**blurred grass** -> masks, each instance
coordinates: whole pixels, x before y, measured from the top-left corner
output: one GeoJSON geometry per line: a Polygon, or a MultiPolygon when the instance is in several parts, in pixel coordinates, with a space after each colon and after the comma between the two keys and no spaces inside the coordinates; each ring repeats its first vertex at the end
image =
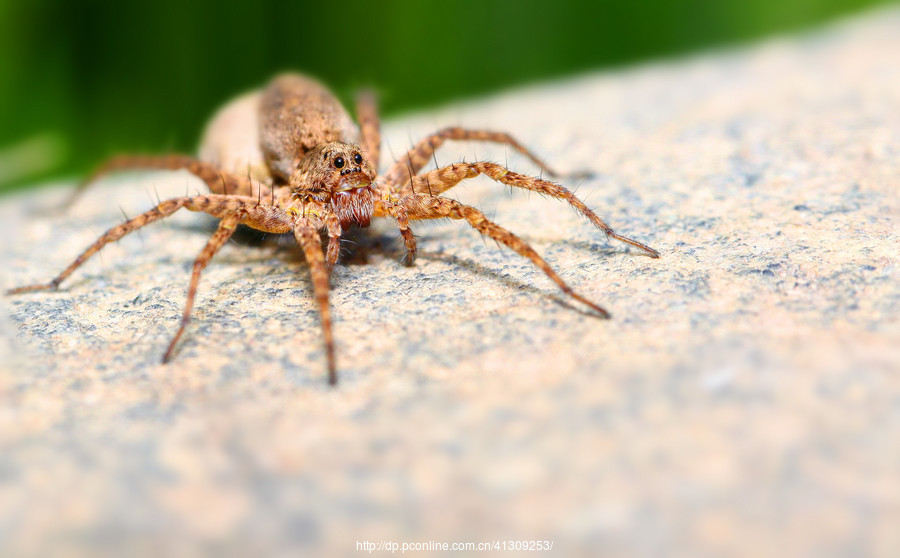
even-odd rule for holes
{"type": "Polygon", "coordinates": [[[294,68],[323,78],[345,102],[363,85],[377,88],[385,115],[536,80],[747,41],[769,35],[810,26],[886,2],[882,0],[645,0],[636,2],[496,1],[463,0],[431,3],[415,1],[274,2],[239,3],[173,0],[128,3],[0,0],[0,166],[0,192],[55,176],[83,174],[107,156],[122,151],[193,151],[203,125],[215,107],[237,93],[259,85],[277,71],[294,68]],[[28,152],[30,160],[16,165],[18,153],[28,152]],[[40,145],[51,146],[45,154],[33,150],[40,145]]]}

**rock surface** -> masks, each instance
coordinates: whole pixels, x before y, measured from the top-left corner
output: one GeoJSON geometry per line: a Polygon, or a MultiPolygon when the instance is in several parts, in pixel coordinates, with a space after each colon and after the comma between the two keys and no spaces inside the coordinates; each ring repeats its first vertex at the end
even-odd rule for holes
{"type": "MultiPolygon", "coordinates": [[[[533,266],[456,222],[417,225],[422,255],[414,268],[401,266],[402,247],[392,223],[380,223],[334,275],[332,295],[341,385],[327,389],[320,329],[305,266],[290,242],[244,236],[226,246],[205,273],[191,323],[172,364],[158,364],[181,313],[191,262],[215,227],[210,218],[185,212],[110,246],[55,292],[5,298],[0,383],[0,547],[3,555],[260,555],[359,555],[359,542],[553,540],[553,555],[678,556],[896,556],[900,551],[900,275],[898,264],[900,187],[900,12],[889,11],[813,34],[730,52],[538,86],[386,123],[385,157],[401,153],[413,139],[448,124],[508,131],[562,170],[593,169],[591,180],[564,181],[620,233],[645,241],[663,254],[655,261],[607,240],[563,204],[475,179],[451,192],[530,241],[577,291],[611,310],[610,322],[581,313],[533,266]]],[[[184,173],[126,174],[101,182],[64,217],[35,214],[66,196],[65,187],[0,200],[5,288],[50,279],[106,228],[166,197],[202,189],[203,184],[184,173]]],[[[461,158],[505,161],[518,172],[536,172],[528,161],[500,147],[470,144],[446,147],[436,157],[442,165],[461,158]]]]}

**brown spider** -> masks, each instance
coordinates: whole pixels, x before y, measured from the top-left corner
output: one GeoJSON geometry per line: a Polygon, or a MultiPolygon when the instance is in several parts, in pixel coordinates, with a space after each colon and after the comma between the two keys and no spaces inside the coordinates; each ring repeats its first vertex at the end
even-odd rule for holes
{"type": "Polygon", "coordinates": [[[373,96],[361,95],[358,102],[359,131],[338,101],[320,83],[299,75],[281,75],[261,92],[245,96],[224,107],[210,124],[201,147],[202,160],[180,155],[146,157],[124,156],[111,159],[77,188],[68,203],[72,203],[90,182],[110,171],[134,168],[185,169],[206,182],[212,194],[168,199],[150,210],[108,230],[49,283],[10,289],[8,295],[56,288],[82,264],[105,245],[183,208],[204,212],[220,219],[217,230],[195,260],[181,323],[162,359],[169,362],[189,320],[201,273],[215,253],[230,239],[239,223],[269,233],[293,233],[309,264],[315,298],[320,309],[330,385],[337,381],[331,311],[328,298],[330,272],[338,260],[342,232],[352,226],[367,227],[372,217],[395,218],[408,252],[407,264],[413,263],[417,244],[409,221],[442,218],[461,219],[480,232],[529,259],[568,295],[608,319],[609,313],[572,290],[531,247],[514,234],[487,219],[480,210],[440,195],[461,181],[482,174],[504,184],[539,192],[568,202],[609,237],[631,244],[657,259],[658,253],[648,246],[618,234],[567,189],[544,179],[521,175],[492,162],[457,163],[422,173],[435,151],[445,140],[480,140],[505,144],[519,151],[550,175],[557,175],[508,134],[448,127],[422,140],[382,175],[376,178],[380,144],[379,122],[373,96]],[[258,128],[258,139],[242,131],[249,125],[258,128]],[[329,238],[323,254],[323,229],[329,238]]]}

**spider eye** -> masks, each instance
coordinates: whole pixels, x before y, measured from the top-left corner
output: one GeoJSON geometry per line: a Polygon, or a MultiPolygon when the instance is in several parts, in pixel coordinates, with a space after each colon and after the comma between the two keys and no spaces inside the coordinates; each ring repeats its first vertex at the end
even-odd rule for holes
{"type": "Polygon", "coordinates": [[[362,157],[358,152],[354,157],[354,161],[356,165],[360,165],[362,162],[362,157]]]}
{"type": "Polygon", "coordinates": [[[339,169],[343,167],[345,163],[344,158],[339,156],[334,159],[334,166],[339,169]]]}

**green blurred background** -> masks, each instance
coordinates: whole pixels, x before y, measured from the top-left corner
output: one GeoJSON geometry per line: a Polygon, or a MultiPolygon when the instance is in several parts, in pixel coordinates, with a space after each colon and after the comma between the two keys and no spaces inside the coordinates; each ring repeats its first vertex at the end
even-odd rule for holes
{"type": "Polygon", "coordinates": [[[258,86],[278,70],[296,69],[321,77],[346,102],[361,85],[377,89],[385,115],[538,80],[749,41],[769,35],[804,28],[888,2],[877,0],[645,0],[589,3],[558,0],[483,1],[469,0],[434,2],[415,1],[223,2],[168,0],[113,2],[30,0],[0,0],[0,192],[55,177],[80,175],[114,152],[193,151],[204,123],[218,105],[236,93],[258,86]]]}

